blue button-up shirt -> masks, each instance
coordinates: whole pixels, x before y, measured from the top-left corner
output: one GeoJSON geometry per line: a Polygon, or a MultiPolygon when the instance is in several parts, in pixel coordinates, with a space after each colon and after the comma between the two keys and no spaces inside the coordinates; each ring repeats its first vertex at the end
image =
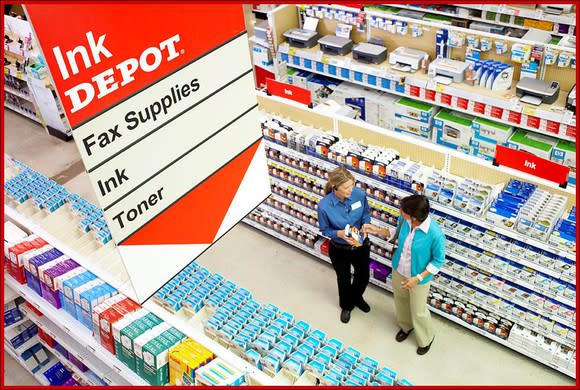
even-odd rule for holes
{"type": "Polygon", "coordinates": [[[349,244],[345,241],[337,236],[337,232],[344,229],[348,224],[361,230],[363,224],[370,223],[370,212],[366,194],[360,188],[355,187],[352,192],[350,197],[341,202],[332,191],[319,202],[318,209],[318,223],[322,234],[339,244],[349,244]]]}

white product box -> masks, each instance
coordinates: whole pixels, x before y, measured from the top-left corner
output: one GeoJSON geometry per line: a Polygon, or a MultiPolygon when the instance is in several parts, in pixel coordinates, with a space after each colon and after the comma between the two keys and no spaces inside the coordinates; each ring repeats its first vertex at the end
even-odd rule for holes
{"type": "Polygon", "coordinates": [[[465,114],[454,112],[448,109],[440,110],[434,118],[433,123],[433,133],[434,141],[437,143],[465,153],[470,153],[470,145],[473,134],[472,123],[473,117],[465,114]]]}

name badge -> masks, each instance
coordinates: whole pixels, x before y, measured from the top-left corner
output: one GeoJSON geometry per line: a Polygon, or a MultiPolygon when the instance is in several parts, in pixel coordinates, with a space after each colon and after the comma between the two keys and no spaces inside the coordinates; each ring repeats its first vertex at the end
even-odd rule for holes
{"type": "Polygon", "coordinates": [[[358,201],[356,202],[351,205],[351,210],[355,210],[361,207],[362,207],[361,201],[358,201]]]}

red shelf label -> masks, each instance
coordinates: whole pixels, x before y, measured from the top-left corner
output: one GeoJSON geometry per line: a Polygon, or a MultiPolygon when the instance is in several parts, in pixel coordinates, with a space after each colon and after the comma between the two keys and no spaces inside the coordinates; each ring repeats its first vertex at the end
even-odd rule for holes
{"type": "Polygon", "coordinates": [[[491,110],[491,116],[495,118],[500,119],[503,117],[503,109],[498,107],[492,107],[491,110]]]}
{"type": "Polygon", "coordinates": [[[420,95],[420,88],[416,86],[410,86],[410,95],[415,97],[419,97],[420,95]]]}
{"type": "Polygon", "coordinates": [[[458,97],[457,100],[457,104],[458,108],[465,110],[469,109],[468,108],[468,104],[469,102],[468,100],[464,98],[458,97]]]}
{"type": "Polygon", "coordinates": [[[451,95],[445,94],[441,94],[441,103],[448,105],[451,105],[452,97],[451,95]]]}
{"type": "Polygon", "coordinates": [[[541,122],[540,118],[531,116],[528,116],[527,120],[527,124],[529,127],[533,127],[539,129],[540,127],[540,122],[541,122]]]}
{"type": "Polygon", "coordinates": [[[575,137],[576,135],[576,128],[575,126],[567,125],[566,130],[566,135],[568,136],[575,137]]]}
{"type": "Polygon", "coordinates": [[[266,80],[267,89],[268,93],[277,96],[289,99],[307,105],[311,105],[311,94],[309,90],[292,85],[284,83],[271,79],[266,80]]]}
{"type": "Polygon", "coordinates": [[[558,122],[547,120],[547,124],[546,128],[547,132],[558,134],[559,132],[560,125],[558,122]]]}
{"type": "Polygon", "coordinates": [[[433,101],[435,101],[436,97],[436,92],[434,90],[430,90],[426,89],[425,95],[426,99],[433,101]]]}
{"type": "Polygon", "coordinates": [[[522,114],[517,112],[511,111],[509,112],[508,121],[516,124],[520,124],[521,122],[522,114]]]}
{"type": "Polygon", "coordinates": [[[486,108],[485,104],[477,102],[475,102],[474,105],[474,112],[481,114],[485,114],[485,108],[486,108]]]}
{"type": "Polygon", "coordinates": [[[497,145],[496,148],[495,162],[500,165],[515,169],[559,184],[564,184],[568,181],[569,168],[567,167],[523,151],[511,149],[501,145],[497,145]]]}

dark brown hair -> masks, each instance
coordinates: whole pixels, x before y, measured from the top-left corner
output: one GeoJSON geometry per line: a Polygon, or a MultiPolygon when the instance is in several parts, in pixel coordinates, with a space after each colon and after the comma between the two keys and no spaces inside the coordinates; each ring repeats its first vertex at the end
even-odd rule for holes
{"type": "Polygon", "coordinates": [[[411,217],[415,217],[418,221],[422,222],[426,220],[429,214],[430,210],[429,200],[423,195],[412,195],[401,199],[400,206],[403,211],[411,217]]]}
{"type": "Polygon", "coordinates": [[[346,168],[342,167],[338,167],[332,171],[329,175],[328,180],[324,188],[325,194],[329,194],[332,190],[336,190],[340,186],[350,180],[355,181],[354,177],[351,172],[349,172],[346,168]]]}

